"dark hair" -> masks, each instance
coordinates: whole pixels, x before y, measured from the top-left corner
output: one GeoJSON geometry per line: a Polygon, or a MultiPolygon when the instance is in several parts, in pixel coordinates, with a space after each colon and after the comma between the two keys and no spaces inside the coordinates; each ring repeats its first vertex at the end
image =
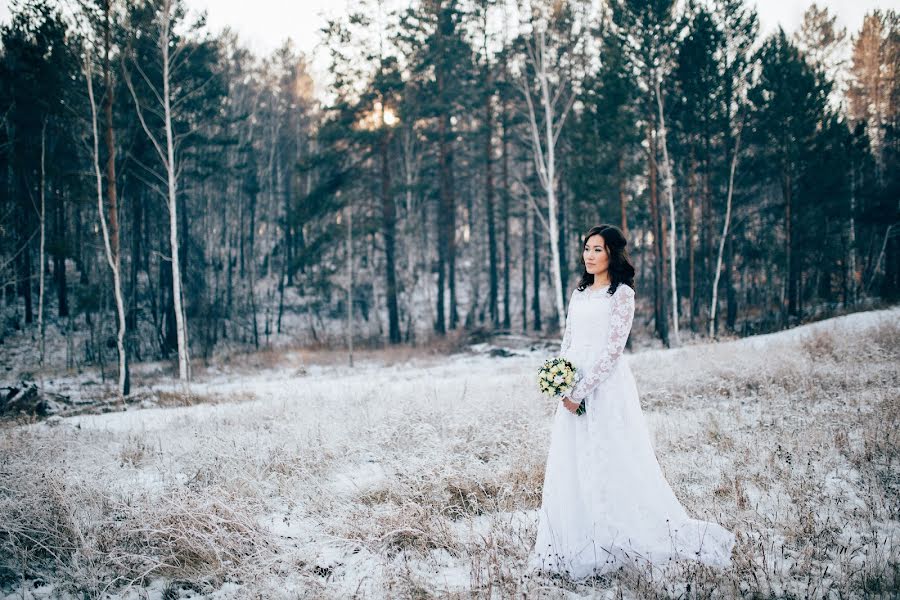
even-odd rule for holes
{"type": "MultiPolygon", "coordinates": [[[[631,262],[626,249],[627,241],[624,235],[620,229],[612,225],[603,224],[591,228],[582,239],[582,250],[592,236],[599,235],[603,238],[609,257],[609,266],[610,284],[608,292],[610,295],[614,294],[619,284],[623,283],[634,289],[634,281],[635,269],[631,262]]],[[[576,288],[581,291],[594,284],[594,275],[588,272],[581,257],[583,272],[576,288]]]]}

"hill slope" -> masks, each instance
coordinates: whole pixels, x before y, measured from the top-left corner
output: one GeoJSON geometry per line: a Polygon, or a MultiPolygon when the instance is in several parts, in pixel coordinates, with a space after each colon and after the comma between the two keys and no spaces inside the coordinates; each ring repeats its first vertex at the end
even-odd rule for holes
{"type": "MultiPolygon", "coordinates": [[[[0,593],[18,594],[23,575],[37,598],[106,590],[125,596],[142,586],[153,597],[187,588],[218,598],[244,598],[256,593],[268,598],[495,594],[627,596],[695,594],[787,596],[896,592],[900,551],[900,371],[900,309],[845,316],[766,336],[629,355],[661,464],[675,492],[693,515],[718,522],[739,533],[733,568],[719,573],[688,563],[674,565],[665,573],[623,573],[577,585],[528,575],[523,565],[533,539],[553,407],[535,392],[534,375],[545,353],[533,351],[506,358],[473,355],[384,366],[271,369],[245,375],[212,373],[193,386],[194,398],[214,400],[193,405],[73,417],[0,431],[0,593]]],[[[157,395],[173,394],[172,386],[158,386],[157,395]]]]}

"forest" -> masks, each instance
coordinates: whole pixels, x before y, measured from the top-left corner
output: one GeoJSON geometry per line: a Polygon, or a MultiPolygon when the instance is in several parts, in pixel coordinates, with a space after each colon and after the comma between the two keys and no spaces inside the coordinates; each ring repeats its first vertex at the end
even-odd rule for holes
{"type": "Polygon", "coordinates": [[[311,58],[287,42],[269,56],[254,56],[232,30],[214,33],[179,0],[13,0],[0,36],[0,282],[3,292],[0,344],[27,344],[39,370],[105,365],[122,396],[130,393],[130,364],[168,359],[185,381],[198,360],[274,347],[366,348],[426,344],[478,334],[559,335],[570,291],[581,274],[580,238],[593,224],[610,223],[625,231],[637,273],[638,314],[634,327],[662,346],[769,332],[844,313],[892,304],[900,294],[900,130],[900,31],[895,10],[872,10],[857,31],[848,32],[826,8],[811,4],[799,29],[761,34],[758,15],[749,1],[590,0],[417,0],[400,10],[367,0],[320,31],[327,72],[316,78],[311,58]]]}

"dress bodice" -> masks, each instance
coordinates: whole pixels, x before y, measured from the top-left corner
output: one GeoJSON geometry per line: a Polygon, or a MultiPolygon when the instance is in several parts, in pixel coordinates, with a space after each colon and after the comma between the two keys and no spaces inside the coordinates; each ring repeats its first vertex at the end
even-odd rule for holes
{"type": "Polygon", "coordinates": [[[568,351],[574,355],[591,354],[606,344],[609,326],[609,319],[612,302],[612,296],[608,294],[609,285],[596,290],[588,288],[582,291],[575,291],[570,302],[567,326],[569,333],[569,346],[568,351]]]}
{"type": "Polygon", "coordinates": [[[563,341],[560,354],[570,360],[576,368],[578,381],[571,395],[572,400],[582,399],[609,376],[619,364],[632,324],[634,312],[634,290],[626,284],[619,284],[613,294],[609,294],[609,285],[596,289],[575,290],[570,301],[563,341]]]}

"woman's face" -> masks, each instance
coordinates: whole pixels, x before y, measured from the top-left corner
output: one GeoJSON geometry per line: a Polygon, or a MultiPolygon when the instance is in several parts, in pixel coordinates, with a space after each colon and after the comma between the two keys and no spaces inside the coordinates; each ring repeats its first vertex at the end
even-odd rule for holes
{"type": "Polygon", "coordinates": [[[586,241],[583,251],[583,259],[587,272],[596,276],[604,273],[608,270],[609,264],[609,259],[604,238],[600,234],[595,234],[586,241]]]}

